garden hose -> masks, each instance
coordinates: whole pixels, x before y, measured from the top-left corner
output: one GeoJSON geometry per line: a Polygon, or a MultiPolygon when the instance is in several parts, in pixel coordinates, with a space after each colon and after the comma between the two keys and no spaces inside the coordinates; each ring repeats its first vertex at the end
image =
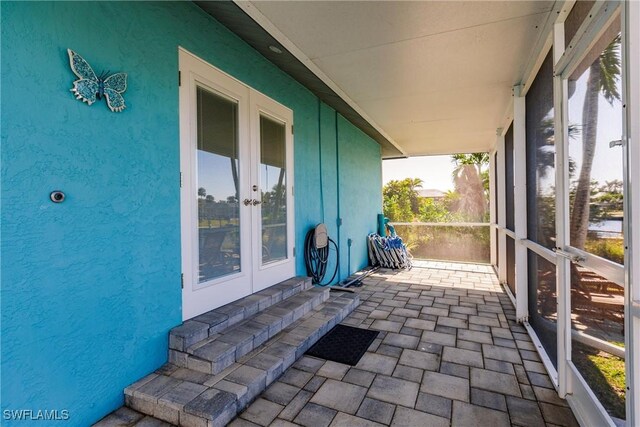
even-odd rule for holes
{"type": "Polygon", "coordinates": [[[326,286],[331,284],[335,278],[337,274],[339,266],[338,247],[336,243],[328,236],[325,225],[321,223],[307,233],[305,240],[304,251],[305,262],[308,276],[312,277],[313,284],[321,286],[326,286]],[[322,283],[326,274],[330,252],[330,245],[334,246],[336,253],[336,266],[333,274],[330,280],[326,283],[322,283]]]}

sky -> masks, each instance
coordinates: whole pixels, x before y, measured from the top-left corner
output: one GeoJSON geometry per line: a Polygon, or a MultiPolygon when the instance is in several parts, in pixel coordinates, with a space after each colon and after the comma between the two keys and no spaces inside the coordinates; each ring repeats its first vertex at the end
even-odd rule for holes
{"type": "MultiPolygon", "coordinates": [[[[601,93],[598,104],[598,120],[596,148],[591,177],[603,185],[605,181],[610,181],[615,179],[623,180],[623,160],[621,147],[609,147],[609,141],[622,139],[622,103],[618,100],[614,101],[612,105],[608,103],[601,93]]],[[[568,118],[570,123],[582,123],[583,107],[589,73],[587,71],[577,80],[575,94],[569,99],[568,108],[568,118]]],[[[569,139],[569,155],[576,163],[577,171],[582,164],[582,133],[575,138],[569,139]]],[[[577,179],[578,171],[574,178],[577,179]]]]}
{"type": "Polygon", "coordinates": [[[448,190],[453,190],[452,174],[454,167],[450,154],[441,156],[423,156],[404,159],[383,160],[382,167],[383,185],[392,180],[401,180],[407,178],[419,178],[423,180],[423,189],[436,189],[445,192],[448,190]]]}
{"type": "MultiPolygon", "coordinates": [[[[598,120],[596,150],[591,173],[591,178],[603,185],[606,181],[623,180],[623,160],[621,147],[609,147],[609,141],[622,139],[622,104],[618,99],[611,104],[600,94],[598,102],[598,120]]],[[[577,169],[571,181],[576,181],[578,177],[582,163],[582,151],[583,143],[581,129],[583,107],[589,73],[589,68],[577,79],[575,91],[568,101],[568,122],[577,126],[579,133],[569,139],[569,156],[575,163],[577,169]]],[[[547,190],[552,190],[555,184],[555,178],[553,172],[541,180],[541,185],[547,190]]],[[[620,81],[617,86],[620,90],[620,81]]]]}

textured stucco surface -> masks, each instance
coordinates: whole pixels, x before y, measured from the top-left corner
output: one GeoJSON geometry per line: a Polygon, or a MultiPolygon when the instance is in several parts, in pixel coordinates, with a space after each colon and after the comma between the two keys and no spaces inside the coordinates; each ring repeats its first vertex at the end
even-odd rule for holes
{"type": "Polygon", "coordinates": [[[381,183],[382,177],[379,146],[372,147],[362,131],[354,127],[342,117],[338,115],[338,138],[341,142],[338,147],[340,191],[340,215],[343,221],[340,231],[341,252],[340,250],[341,277],[352,273],[368,265],[367,244],[366,235],[377,230],[377,214],[381,213],[382,199],[381,183]],[[352,239],[350,271],[347,271],[348,263],[347,240],[352,239]]]}
{"type": "MultiPolygon", "coordinates": [[[[322,220],[319,178],[322,170],[325,220],[337,241],[338,189],[340,185],[342,276],[346,275],[346,239],[353,238],[351,270],[366,264],[365,234],[375,229],[375,215],[381,211],[380,147],[338,115],[338,139],[336,140],[336,113],[191,3],[171,2],[0,3],[2,24],[1,215],[2,409],[68,409],[72,425],[88,425],[122,404],[122,389],[166,361],[167,331],[181,321],[178,105],[178,45],[294,110],[295,131],[296,247],[302,248],[306,230],[322,220]],[[74,79],[68,64],[67,47],[83,55],[96,70],[124,71],[129,74],[125,113],[111,113],[103,101],[90,107],[76,100],[69,90],[74,79]],[[47,199],[51,190],[65,190],[67,201],[55,205],[47,199]]],[[[297,272],[304,274],[304,259],[298,255],[297,272]]]]}

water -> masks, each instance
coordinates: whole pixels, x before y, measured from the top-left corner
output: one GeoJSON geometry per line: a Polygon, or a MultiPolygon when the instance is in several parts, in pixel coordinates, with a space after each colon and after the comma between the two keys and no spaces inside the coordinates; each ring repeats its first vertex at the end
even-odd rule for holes
{"type": "Polygon", "coordinates": [[[589,231],[597,232],[600,237],[622,237],[622,227],[623,223],[622,220],[606,220],[595,223],[589,223],[589,231]]]}

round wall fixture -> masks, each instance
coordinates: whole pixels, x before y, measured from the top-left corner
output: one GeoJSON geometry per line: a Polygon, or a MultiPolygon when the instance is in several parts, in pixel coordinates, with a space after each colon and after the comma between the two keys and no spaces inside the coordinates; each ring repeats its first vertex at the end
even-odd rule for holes
{"type": "Polygon", "coordinates": [[[50,198],[52,202],[57,203],[62,203],[65,199],[65,194],[61,191],[60,191],[57,190],[50,193],[50,198]]]}

